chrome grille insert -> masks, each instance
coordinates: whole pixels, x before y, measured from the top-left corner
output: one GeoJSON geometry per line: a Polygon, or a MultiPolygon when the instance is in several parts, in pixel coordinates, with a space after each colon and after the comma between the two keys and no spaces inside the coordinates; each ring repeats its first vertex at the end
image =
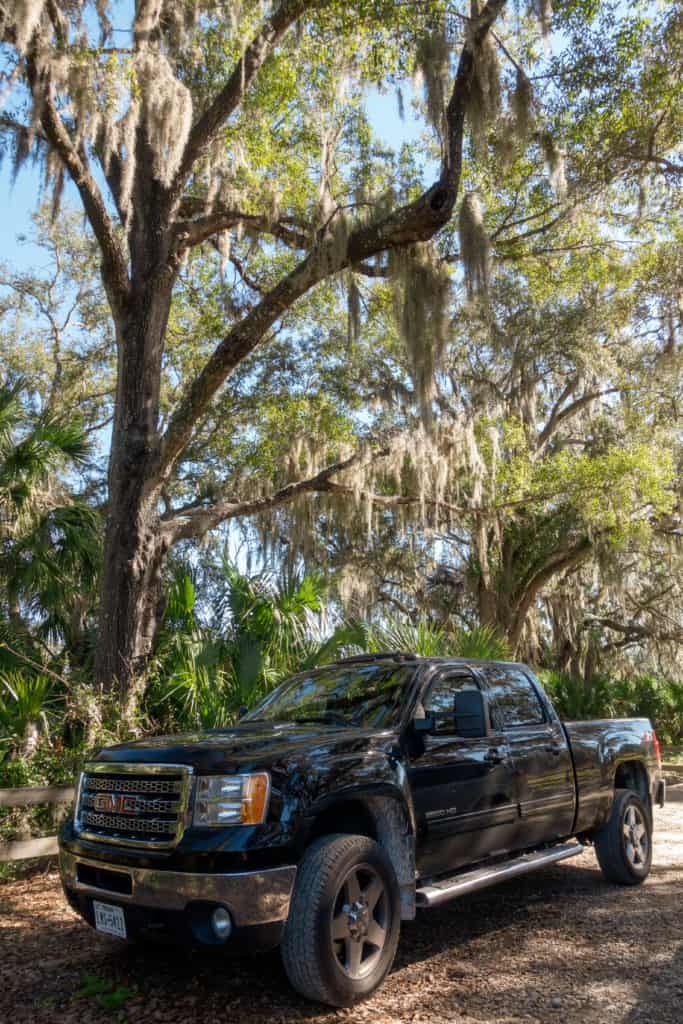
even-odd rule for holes
{"type": "Polygon", "coordinates": [[[165,794],[180,793],[182,786],[182,782],[163,779],[150,779],[140,778],[136,779],[101,777],[95,775],[88,780],[88,790],[125,792],[165,794]]]}
{"type": "Polygon", "coordinates": [[[137,833],[146,832],[153,834],[161,833],[165,835],[174,834],[176,829],[176,823],[172,821],[165,821],[156,819],[136,820],[114,815],[85,812],[81,816],[81,821],[85,826],[96,827],[103,829],[118,829],[137,833]]]}
{"type": "Polygon", "coordinates": [[[193,769],[185,765],[177,765],[96,763],[86,765],[79,782],[74,823],[77,833],[84,838],[116,844],[150,848],[170,848],[178,843],[184,831],[187,819],[193,769]]]}

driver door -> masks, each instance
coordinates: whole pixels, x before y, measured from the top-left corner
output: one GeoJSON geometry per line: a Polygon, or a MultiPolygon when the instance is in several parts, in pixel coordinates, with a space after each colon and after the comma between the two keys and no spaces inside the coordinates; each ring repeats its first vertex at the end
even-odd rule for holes
{"type": "Polygon", "coordinates": [[[488,713],[486,717],[485,736],[458,735],[458,721],[455,714],[456,696],[481,689],[473,672],[460,668],[441,671],[429,685],[422,699],[425,717],[435,719],[431,733],[419,732],[409,770],[409,775],[418,826],[417,869],[421,877],[444,873],[508,849],[518,826],[518,805],[514,794],[513,774],[508,745],[503,733],[492,733],[488,713]]]}

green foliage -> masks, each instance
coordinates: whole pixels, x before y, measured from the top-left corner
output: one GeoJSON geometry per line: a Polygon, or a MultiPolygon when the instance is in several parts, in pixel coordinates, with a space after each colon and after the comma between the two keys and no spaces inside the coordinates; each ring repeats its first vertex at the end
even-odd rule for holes
{"type": "Polygon", "coordinates": [[[209,624],[203,621],[196,608],[194,584],[186,569],[181,568],[170,588],[165,620],[154,661],[147,709],[151,719],[167,728],[203,728],[224,726],[234,721],[241,707],[252,707],[277,682],[301,668],[330,659],[347,638],[345,631],[326,630],[323,609],[324,585],[318,577],[309,575],[279,586],[268,572],[249,577],[223,562],[212,579],[213,603],[209,624]]]}
{"type": "Polygon", "coordinates": [[[41,743],[30,757],[6,757],[0,764],[0,788],[17,788],[27,786],[67,786],[73,783],[77,773],[92,752],[82,743],[71,746],[65,745],[57,734],[56,721],[51,735],[52,745],[41,743]]]}
{"type": "Polygon", "coordinates": [[[117,1013],[125,1008],[126,1003],[135,994],[134,990],[129,989],[124,986],[116,984],[97,975],[88,974],[83,976],[81,988],[74,994],[77,999],[94,998],[98,1007],[108,1013],[117,1013]]]}
{"type": "Polygon", "coordinates": [[[610,717],[615,714],[615,698],[611,682],[603,677],[594,677],[586,682],[568,674],[549,670],[539,671],[539,676],[561,717],[567,720],[575,720],[610,717]]]}
{"type": "Polygon", "coordinates": [[[661,741],[667,743],[678,743],[683,737],[683,681],[649,675],[640,675],[617,679],[597,675],[585,681],[564,673],[546,670],[538,674],[562,718],[569,720],[615,717],[645,717],[651,720],[661,741]]]}
{"type": "Polygon", "coordinates": [[[615,683],[616,706],[622,714],[648,717],[653,723],[662,742],[677,743],[683,739],[683,680],[678,680],[646,674],[622,679],[615,683]]]}
{"type": "Polygon", "coordinates": [[[385,651],[400,651],[413,653],[423,656],[437,656],[479,659],[506,660],[510,655],[509,646],[491,627],[480,626],[470,630],[460,629],[449,631],[444,627],[435,624],[425,617],[421,617],[415,622],[404,619],[391,618],[378,625],[362,626],[363,638],[362,645],[365,650],[376,652],[385,651]]]}
{"type": "Polygon", "coordinates": [[[488,627],[447,631],[423,617],[416,622],[391,618],[378,625],[358,621],[334,625],[324,609],[324,587],[318,577],[304,577],[279,588],[268,573],[247,577],[225,563],[213,581],[215,618],[211,626],[201,622],[196,610],[195,587],[187,571],[182,568],[170,587],[165,622],[154,665],[154,675],[146,706],[153,724],[165,728],[215,728],[233,723],[240,707],[250,707],[288,675],[331,662],[346,653],[389,650],[408,651],[422,655],[492,659],[509,657],[509,647],[488,627]]]}
{"type": "Polygon", "coordinates": [[[87,614],[94,603],[101,555],[100,515],[91,505],[68,491],[67,478],[81,471],[93,453],[92,441],[77,417],[54,414],[49,408],[35,415],[25,381],[21,380],[0,387],[0,640],[16,650],[29,649],[33,660],[43,660],[44,652],[37,652],[34,639],[69,643],[74,654],[82,653],[87,614]]]}
{"type": "MultiPolygon", "coordinates": [[[[20,751],[8,749],[0,739],[0,788],[14,788],[46,786],[71,786],[83,764],[91,753],[82,746],[67,748],[60,740],[60,718],[55,713],[55,705],[50,705],[48,713],[51,719],[50,745],[45,735],[30,756],[22,756],[20,751]]],[[[71,811],[71,804],[60,804],[38,805],[22,808],[0,807],[0,843],[14,840],[53,834],[71,811]]],[[[0,879],[17,877],[31,870],[36,861],[23,861],[0,866],[0,879]]]]}
{"type": "Polygon", "coordinates": [[[493,660],[507,660],[512,656],[508,643],[490,626],[478,626],[468,630],[463,628],[455,633],[454,646],[458,653],[457,657],[493,660]]]}
{"type": "Polygon", "coordinates": [[[50,722],[55,719],[58,707],[58,701],[55,695],[53,682],[47,675],[29,675],[17,671],[0,673],[0,757],[4,748],[18,746],[22,743],[33,740],[37,742],[39,730],[48,736],[50,731],[50,722]],[[35,737],[30,734],[35,731],[35,737]]]}

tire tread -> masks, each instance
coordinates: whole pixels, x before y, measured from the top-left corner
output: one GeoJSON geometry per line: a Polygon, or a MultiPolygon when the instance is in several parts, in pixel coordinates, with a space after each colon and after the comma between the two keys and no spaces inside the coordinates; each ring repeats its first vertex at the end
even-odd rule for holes
{"type": "MultiPolygon", "coordinates": [[[[629,868],[623,855],[621,829],[623,807],[627,800],[636,799],[645,813],[646,820],[649,824],[649,816],[637,793],[628,789],[616,788],[610,815],[606,823],[593,836],[597,859],[604,876],[607,880],[624,885],[636,885],[643,882],[649,870],[641,875],[636,875],[629,868]]],[[[652,842],[651,829],[649,830],[650,851],[652,842]]]]}
{"type": "Polygon", "coordinates": [[[314,841],[306,851],[299,867],[281,947],[281,954],[286,973],[293,987],[301,994],[311,1000],[338,1006],[348,1005],[353,999],[343,1003],[322,974],[317,929],[312,924],[318,920],[325,892],[341,861],[355,851],[360,859],[378,846],[374,841],[364,836],[348,834],[330,834],[314,841]]]}

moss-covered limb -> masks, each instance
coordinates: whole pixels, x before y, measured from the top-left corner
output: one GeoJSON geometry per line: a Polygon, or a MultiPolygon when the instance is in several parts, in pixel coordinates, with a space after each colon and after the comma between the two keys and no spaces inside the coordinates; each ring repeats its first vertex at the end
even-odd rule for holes
{"type": "Polygon", "coordinates": [[[449,220],[455,205],[460,184],[466,113],[474,72],[473,47],[480,44],[505,6],[505,0],[489,0],[476,20],[461,52],[453,88],[446,112],[447,135],[438,180],[411,202],[398,207],[376,221],[350,230],[342,255],[331,261],[321,258],[320,251],[311,251],[287,277],[280,281],[243,320],[224,337],[197,378],[189,385],[174,414],[161,441],[160,474],[167,474],[189,440],[194,426],[213,396],[233,369],[257,346],[267,331],[282,314],[315,285],[330,275],[388,250],[427,241],[449,220]]]}

